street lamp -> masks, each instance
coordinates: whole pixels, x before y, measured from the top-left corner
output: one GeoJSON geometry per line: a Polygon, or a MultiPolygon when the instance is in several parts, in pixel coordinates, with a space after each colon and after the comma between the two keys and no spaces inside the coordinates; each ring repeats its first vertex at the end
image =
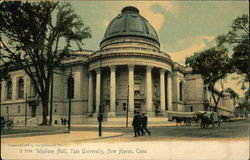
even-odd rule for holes
{"type": "Polygon", "coordinates": [[[99,130],[99,137],[102,137],[102,126],[103,116],[102,109],[102,105],[100,105],[99,108],[99,113],[97,118],[99,123],[99,128],[98,126],[99,130]]]}
{"type": "Polygon", "coordinates": [[[129,107],[128,109],[129,105],[129,99],[128,101],[129,97],[129,86],[128,84],[127,95],[127,101],[126,114],[126,127],[128,127],[128,115],[129,107]]]}
{"type": "Polygon", "coordinates": [[[50,127],[52,125],[52,121],[53,107],[53,89],[54,77],[53,79],[54,75],[53,76],[54,73],[52,68],[51,82],[51,90],[50,97],[51,95],[50,100],[50,108],[49,123],[50,127]]]}
{"type": "Polygon", "coordinates": [[[69,104],[68,119],[68,133],[70,133],[71,123],[71,100],[73,97],[72,82],[73,84],[72,69],[72,63],[71,65],[70,72],[69,81],[69,85],[68,83],[69,87],[69,95],[68,93],[69,97],[68,96],[69,100],[69,104]]]}
{"type": "Polygon", "coordinates": [[[27,92],[25,95],[25,126],[27,126],[27,92]]]}
{"type": "MultiPolygon", "coordinates": [[[[101,103],[102,103],[101,99],[101,95],[100,94],[100,99],[99,112],[97,118],[97,119],[99,123],[98,122],[99,126],[98,124],[99,132],[99,137],[102,137],[102,128],[103,114],[103,109],[101,103]]],[[[102,72],[102,55],[100,51],[100,75],[102,72]]],[[[100,84],[100,91],[101,89],[101,82],[100,84]]],[[[101,79],[101,76],[100,77],[101,79]]]]}

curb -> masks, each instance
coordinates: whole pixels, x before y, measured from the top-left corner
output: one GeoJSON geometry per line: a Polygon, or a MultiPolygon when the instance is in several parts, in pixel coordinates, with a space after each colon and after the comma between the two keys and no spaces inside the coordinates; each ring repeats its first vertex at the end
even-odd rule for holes
{"type": "Polygon", "coordinates": [[[12,134],[5,135],[1,135],[1,138],[11,138],[22,137],[33,136],[46,135],[61,134],[68,133],[68,131],[66,130],[60,130],[56,131],[46,131],[42,132],[44,131],[38,132],[28,133],[12,134]]]}
{"type": "Polygon", "coordinates": [[[80,142],[89,141],[101,139],[107,139],[111,138],[120,137],[124,135],[123,133],[119,133],[118,135],[109,136],[103,137],[93,138],[81,140],[76,140],[73,142],[80,142]]]}
{"type": "MultiPolygon", "coordinates": [[[[61,131],[42,132],[27,133],[19,134],[13,134],[5,135],[1,135],[1,138],[13,138],[22,137],[37,136],[49,135],[60,134],[64,134],[69,132],[66,130],[59,130],[61,131]]],[[[120,137],[124,135],[123,133],[118,133],[120,134],[110,136],[102,137],[92,138],[80,140],[76,140],[73,142],[80,142],[89,141],[101,139],[106,139],[111,138],[120,137]]]]}

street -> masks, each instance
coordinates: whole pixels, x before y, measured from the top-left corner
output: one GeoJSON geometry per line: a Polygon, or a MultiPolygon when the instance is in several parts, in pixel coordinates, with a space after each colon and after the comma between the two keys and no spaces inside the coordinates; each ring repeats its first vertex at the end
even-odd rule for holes
{"type": "Polygon", "coordinates": [[[72,130],[70,134],[66,133],[47,135],[43,134],[34,136],[17,137],[1,138],[1,147],[2,157],[9,159],[16,159],[17,157],[25,159],[52,159],[81,159],[130,159],[128,160],[137,159],[188,159],[192,160],[211,159],[233,159],[244,159],[249,156],[248,120],[240,120],[238,121],[223,122],[220,128],[216,126],[215,128],[201,129],[198,124],[191,126],[149,126],[148,128],[152,134],[151,136],[145,135],[146,136],[134,137],[132,126],[128,128],[116,127],[103,127],[103,137],[98,137],[98,127],[72,126],[72,130]]]}
{"type": "MultiPolygon", "coordinates": [[[[207,129],[201,129],[198,124],[190,126],[156,126],[148,127],[148,128],[151,132],[151,136],[145,135],[147,136],[139,137],[134,137],[134,133],[132,128],[131,127],[127,128],[117,128],[119,127],[113,128],[109,127],[107,128],[103,128],[104,133],[105,132],[119,132],[123,133],[123,136],[109,139],[100,139],[97,141],[104,142],[115,142],[138,141],[153,141],[157,140],[159,141],[180,139],[184,140],[188,140],[193,139],[191,140],[217,139],[215,140],[224,139],[247,139],[249,134],[248,127],[248,120],[240,120],[236,121],[222,122],[221,127],[215,126],[213,129],[211,126],[207,129]]],[[[74,132],[75,131],[97,131],[97,128],[89,127],[73,127],[74,132]]]]}

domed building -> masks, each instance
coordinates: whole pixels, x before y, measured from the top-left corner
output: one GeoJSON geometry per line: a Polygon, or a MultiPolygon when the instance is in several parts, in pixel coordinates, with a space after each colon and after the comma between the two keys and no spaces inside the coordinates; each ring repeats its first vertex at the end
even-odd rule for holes
{"type": "MultiPolygon", "coordinates": [[[[72,116],[72,123],[77,124],[87,122],[94,117],[95,121],[98,113],[103,112],[106,119],[124,117],[128,114],[130,118],[136,110],[146,113],[150,117],[162,117],[167,121],[167,113],[170,111],[190,112],[202,110],[210,110],[209,105],[209,94],[200,75],[191,75],[189,70],[175,62],[171,58],[168,54],[160,50],[160,42],[157,33],[150,23],[140,14],[138,8],[129,6],[122,9],[120,14],[112,20],[107,28],[102,41],[100,43],[100,50],[95,52],[86,50],[72,53],[70,58],[64,61],[61,68],[54,72],[53,111],[53,124],[59,124],[63,118],[67,120],[69,100],[68,102],[69,80],[70,71],[72,68],[73,81],[72,90],[73,88],[72,108],[71,112],[72,116]]],[[[28,76],[23,70],[18,70],[10,73],[12,79],[7,82],[2,82],[2,86],[1,115],[13,118],[15,123],[24,123],[24,114],[27,115],[30,123],[38,124],[42,114],[42,105],[36,93],[28,76]]]]}
{"type": "MultiPolygon", "coordinates": [[[[91,55],[88,61],[88,66],[90,82],[93,80],[94,84],[90,83],[89,86],[89,99],[89,110],[98,112],[98,106],[102,105],[104,112],[108,112],[108,115],[113,116],[125,114],[127,106],[130,112],[132,112],[136,109],[141,110],[149,115],[154,115],[155,112],[160,113],[168,110],[172,110],[172,103],[171,78],[174,64],[169,55],[161,51],[158,37],[155,30],[146,19],[139,14],[139,10],[134,7],[125,7],[118,16],[111,21],[100,44],[100,50],[91,55]],[[91,91],[95,89],[95,93],[91,91]]],[[[179,82],[183,80],[183,74],[181,74],[179,82]]]]}

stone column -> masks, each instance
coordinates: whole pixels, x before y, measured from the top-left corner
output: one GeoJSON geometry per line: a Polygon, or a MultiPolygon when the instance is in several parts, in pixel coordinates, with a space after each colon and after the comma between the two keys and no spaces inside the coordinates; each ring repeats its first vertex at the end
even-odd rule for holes
{"type": "Polygon", "coordinates": [[[116,68],[115,66],[111,66],[110,69],[110,110],[109,114],[108,112],[109,116],[113,117],[115,116],[116,102],[116,68]]]}
{"type": "Polygon", "coordinates": [[[18,80],[17,77],[13,77],[12,82],[12,100],[18,99],[17,98],[18,94],[17,93],[18,90],[17,85],[18,84],[17,81],[18,80]]]}
{"type": "Polygon", "coordinates": [[[93,112],[93,77],[92,72],[89,72],[89,75],[88,86],[89,84],[88,89],[88,114],[92,114],[93,112]]]}
{"type": "Polygon", "coordinates": [[[100,94],[101,80],[101,72],[99,67],[96,71],[96,113],[98,114],[99,113],[100,101],[100,94]]]}
{"type": "Polygon", "coordinates": [[[136,66],[132,65],[129,65],[128,68],[129,71],[128,76],[129,94],[129,98],[128,96],[129,100],[129,105],[128,103],[129,108],[129,112],[133,112],[134,110],[134,67],[136,66]]]}
{"type": "Polygon", "coordinates": [[[161,112],[165,112],[165,105],[166,107],[165,98],[165,71],[166,70],[162,69],[160,71],[160,100],[161,112]]]}
{"type": "Polygon", "coordinates": [[[146,111],[147,109],[147,114],[152,116],[153,114],[152,98],[152,75],[151,70],[152,72],[152,68],[151,66],[147,66],[146,69],[146,105],[147,105],[146,109],[147,107],[146,111]]]}
{"type": "Polygon", "coordinates": [[[167,87],[167,92],[168,98],[167,96],[168,100],[168,110],[171,111],[173,110],[172,103],[172,79],[171,72],[168,72],[167,77],[167,81],[168,85],[167,83],[168,89],[167,87]]]}
{"type": "Polygon", "coordinates": [[[1,95],[1,104],[4,100],[5,102],[6,96],[6,92],[7,94],[6,87],[6,81],[2,81],[1,83],[0,81],[1,85],[1,91],[0,89],[1,95]]]}
{"type": "Polygon", "coordinates": [[[77,86],[81,86],[82,79],[81,78],[81,72],[75,72],[74,75],[74,82],[75,84],[73,85],[77,87],[74,87],[74,99],[77,100],[81,99],[81,95],[82,95],[80,88],[80,87],[77,86]]]}

